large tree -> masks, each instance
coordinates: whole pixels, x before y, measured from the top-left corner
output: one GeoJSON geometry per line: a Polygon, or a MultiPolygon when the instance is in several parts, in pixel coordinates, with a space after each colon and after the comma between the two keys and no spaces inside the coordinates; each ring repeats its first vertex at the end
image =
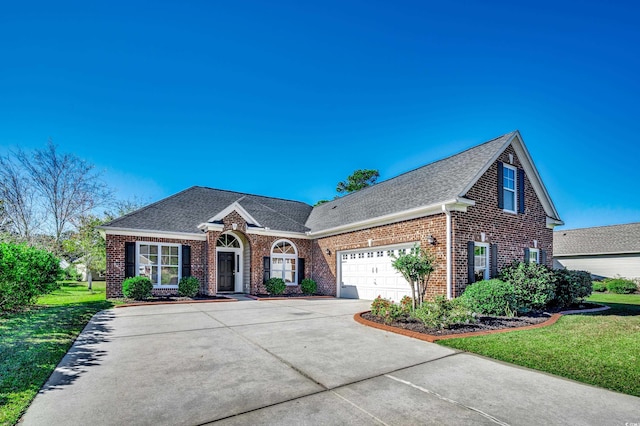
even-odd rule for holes
{"type": "Polygon", "coordinates": [[[379,171],[374,169],[357,169],[345,180],[338,183],[336,189],[337,193],[349,193],[357,191],[374,184],[379,176],[379,171]]]}
{"type": "Polygon", "coordinates": [[[40,218],[36,210],[36,194],[35,189],[31,183],[29,177],[16,161],[13,157],[8,156],[6,157],[0,157],[0,200],[2,212],[1,224],[4,231],[11,235],[19,241],[31,243],[34,236],[39,226],[40,218]]]}
{"type": "Polygon", "coordinates": [[[47,148],[40,150],[36,150],[32,153],[27,153],[22,150],[18,150],[15,155],[17,159],[24,169],[47,217],[56,244],[60,244],[65,231],[73,222],[88,214],[95,208],[106,203],[111,198],[111,193],[107,186],[102,182],[100,173],[96,171],[94,165],[72,154],[65,154],[59,153],[56,146],[50,139],[47,148]]]}

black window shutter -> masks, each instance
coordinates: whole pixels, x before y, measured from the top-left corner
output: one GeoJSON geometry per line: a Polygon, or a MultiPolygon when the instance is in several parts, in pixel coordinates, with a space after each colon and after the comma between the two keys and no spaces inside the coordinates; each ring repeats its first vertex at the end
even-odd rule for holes
{"type": "Polygon", "coordinates": [[[518,211],[520,213],[525,213],[525,193],[524,189],[525,183],[525,175],[524,170],[518,169],[518,211]]]}
{"type": "Polygon", "coordinates": [[[468,241],[468,284],[471,284],[475,282],[475,278],[474,257],[475,245],[473,241],[468,241]]]}
{"type": "Polygon", "coordinates": [[[263,283],[266,283],[267,280],[270,279],[270,257],[263,257],[263,283]]]}
{"type": "Polygon", "coordinates": [[[498,162],[498,177],[497,181],[498,193],[498,207],[501,209],[505,208],[504,207],[504,203],[503,182],[503,169],[504,167],[502,162],[498,162]]]}
{"type": "Polygon", "coordinates": [[[301,284],[302,280],[306,279],[305,278],[305,259],[303,258],[298,258],[298,266],[297,264],[298,272],[298,284],[301,284]]]}
{"type": "Polygon", "coordinates": [[[135,270],[135,249],[136,245],[135,242],[125,242],[125,278],[133,277],[136,275],[135,270]]]}
{"type": "Polygon", "coordinates": [[[190,277],[191,275],[191,247],[188,245],[182,245],[182,277],[190,277]]]}
{"type": "Polygon", "coordinates": [[[529,263],[530,259],[530,252],[529,248],[525,248],[524,251],[524,263],[529,263]]]}
{"type": "Polygon", "coordinates": [[[547,255],[546,250],[540,250],[540,262],[541,264],[546,265],[547,261],[547,255]]]}
{"type": "Polygon", "coordinates": [[[497,267],[497,263],[498,245],[496,244],[491,244],[490,249],[491,253],[490,254],[490,278],[497,278],[498,276],[497,267]]]}

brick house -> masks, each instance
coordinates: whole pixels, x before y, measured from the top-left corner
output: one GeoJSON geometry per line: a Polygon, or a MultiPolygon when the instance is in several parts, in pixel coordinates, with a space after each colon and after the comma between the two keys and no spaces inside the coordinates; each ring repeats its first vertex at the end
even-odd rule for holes
{"type": "Polygon", "coordinates": [[[194,186],[104,225],[107,249],[107,297],[120,297],[123,280],[128,276],[147,275],[153,280],[155,294],[175,294],[180,277],[192,275],[200,280],[202,293],[211,295],[224,292],[265,293],[264,282],[268,277],[284,277],[289,292],[299,292],[299,283],[306,277],[315,279],[320,293],[342,297],[372,299],[379,295],[397,300],[410,292],[408,284],[391,266],[391,257],[418,245],[431,251],[436,256],[437,266],[429,284],[428,295],[442,294],[458,297],[471,282],[495,276],[501,267],[516,259],[553,265],[553,228],[562,223],[518,130],[457,154],[315,207],[300,202],[194,186]]]}

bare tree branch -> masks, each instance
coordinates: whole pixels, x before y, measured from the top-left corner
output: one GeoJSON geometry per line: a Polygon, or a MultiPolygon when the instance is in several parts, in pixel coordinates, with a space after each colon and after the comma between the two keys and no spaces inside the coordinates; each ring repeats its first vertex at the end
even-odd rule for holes
{"type": "Polygon", "coordinates": [[[98,206],[104,205],[111,198],[111,192],[101,179],[101,174],[95,171],[94,165],[71,154],[60,154],[50,139],[47,146],[44,150],[35,150],[31,156],[21,150],[16,153],[16,157],[26,171],[36,192],[39,196],[43,209],[50,218],[55,243],[59,245],[65,231],[74,220],[89,213],[98,206]]]}
{"type": "Polygon", "coordinates": [[[35,190],[29,180],[10,157],[0,157],[0,200],[2,200],[2,205],[4,220],[4,227],[9,232],[15,235],[18,240],[30,243],[40,224],[35,205],[35,190]]]}

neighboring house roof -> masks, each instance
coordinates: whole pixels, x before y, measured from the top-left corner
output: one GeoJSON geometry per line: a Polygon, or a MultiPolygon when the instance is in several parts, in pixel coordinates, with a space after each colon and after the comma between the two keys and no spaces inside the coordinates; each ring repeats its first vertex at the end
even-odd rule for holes
{"type": "Polygon", "coordinates": [[[576,229],[570,230],[560,230],[554,232],[554,257],[565,256],[632,253],[640,253],[640,223],[631,223],[629,224],[615,225],[576,229]]]}
{"type": "Polygon", "coordinates": [[[555,225],[562,224],[518,131],[514,131],[459,153],[315,207],[299,202],[202,187],[193,187],[113,221],[102,229],[121,229],[198,234],[202,236],[203,225],[219,223],[225,216],[235,210],[254,228],[297,233],[313,236],[344,232],[441,212],[444,205],[449,209],[465,209],[475,203],[464,196],[508,146],[512,145],[529,179],[543,206],[551,224],[555,225]]]}
{"type": "Polygon", "coordinates": [[[260,226],[282,231],[303,233],[309,230],[303,225],[313,207],[301,202],[260,196],[203,187],[195,186],[119,218],[105,225],[104,229],[117,228],[180,233],[192,233],[202,235],[198,225],[208,222],[217,214],[236,202],[253,218],[258,222],[260,226]]]}

